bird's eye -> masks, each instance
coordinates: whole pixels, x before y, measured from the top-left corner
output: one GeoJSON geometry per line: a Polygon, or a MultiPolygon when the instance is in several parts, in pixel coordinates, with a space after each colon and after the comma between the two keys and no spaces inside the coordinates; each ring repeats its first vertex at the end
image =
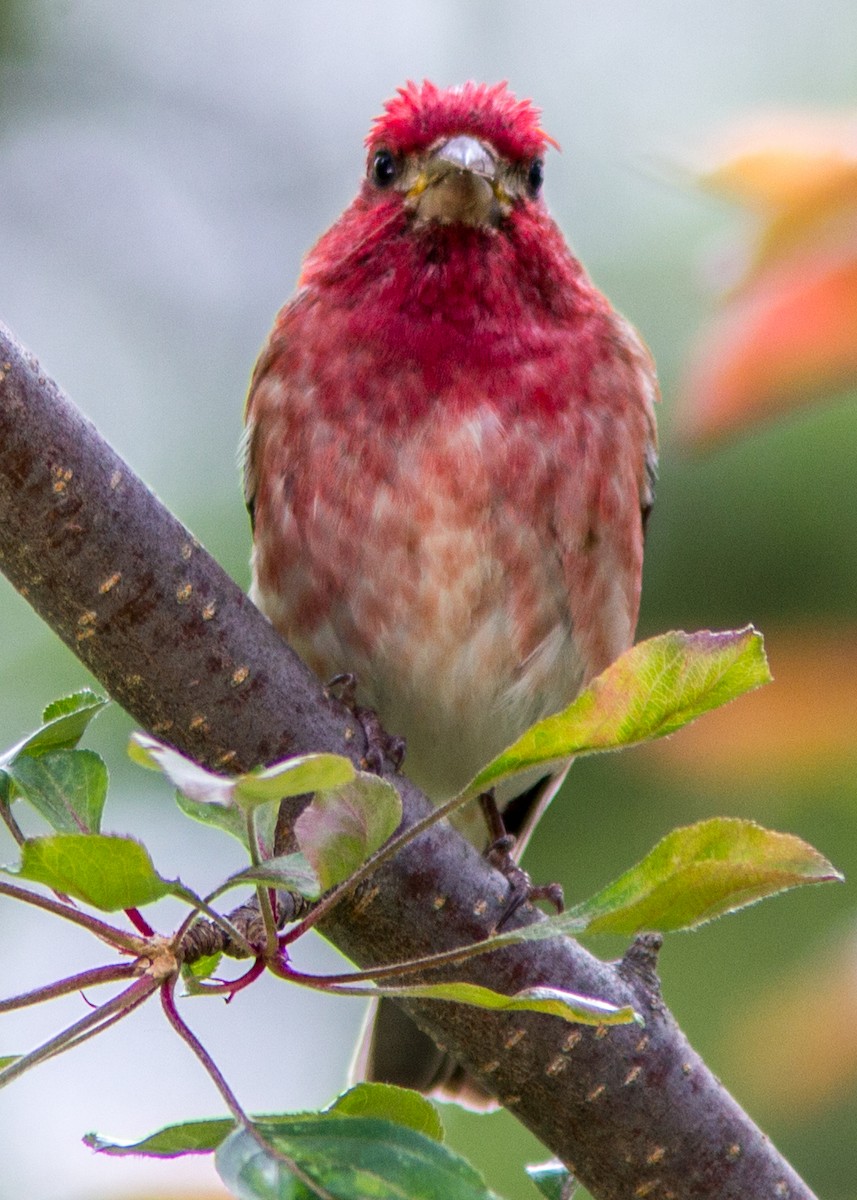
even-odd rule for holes
{"type": "Polygon", "coordinates": [[[527,184],[530,194],[533,196],[537,195],[541,188],[543,183],[544,173],[544,166],[543,162],[540,158],[536,158],[530,163],[527,174],[527,184]]]}
{"type": "Polygon", "coordinates": [[[373,158],[370,172],[372,180],[378,187],[385,188],[393,183],[398,173],[398,165],[396,159],[390,151],[382,149],[377,151],[373,158]]]}

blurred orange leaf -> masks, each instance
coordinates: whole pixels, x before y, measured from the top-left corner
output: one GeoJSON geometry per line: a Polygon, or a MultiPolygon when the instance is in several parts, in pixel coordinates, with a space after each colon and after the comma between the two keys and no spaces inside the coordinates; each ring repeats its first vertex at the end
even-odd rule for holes
{"type": "Polygon", "coordinates": [[[748,1009],[742,1009],[735,1017],[726,1040],[730,1077],[740,1093],[764,1105],[780,1119],[790,1119],[797,1125],[841,1100],[853,1087],[857,1077],[857,943],[853,931],[842,942],[817,959],[797,967],[791,975],[781,978],[748,1009]]]}
{"type": "Polygon", "coordinates": [[[857,119],[853,113],[818,115],[802,112],[774,112],[750,116],[733,124],[709,147],[704,157],[712,164],[699,171],[700,181],[709,189],[741,203],[769,208],[782,207],[801,200],[840,173],[842,163],[857,160],[857,119]]]}
{"type": "Polygon", "coordinates": [[[857,238],[852,259],[845,261],[804,257],[767,272],[753,288],[735,301],[719,321],[714,322],[703,336],[686,380],[676,417],[677,433],[684,441],[699,446],[739,430],[749,424],[794,409],[857,384],[857,238]]]}
{"type": "Polygon", "coordinates": [[[857,244],[857,120],[854,116],[818,118],[799,115],[781,115],[732,130],[719,151],[714,151],[717,165],[702,171],[698,179],[704,188],[755,210],[765,222],[749,277],[803,245],[815,246],[821,237],[857,244]]]}
{"type": "Polygon", "coordinates": [[[823,629],[812,627],[766,631],[766,642],[774,683],[745,697],[740,706],[721,708],[672,737],[638,750],[654,763],[689,783],[734,789],[737,779],[749,784],[765,779],[804,778],[820,772],[833,773],[857,766],[857,626],[823,629]]]}
{"type": "Polygon", "coordinates": [[[761,227],[744,276],[728,300],[724,314],[703,332],[681,391],[676,417],[678,434],[687,444],[704,445],[755,423],[857,385],[857,118],[781,118],[749,135],[736,130],[717,164],[700,175],[701,186],[751,207],[761,218],[761,227]]]}

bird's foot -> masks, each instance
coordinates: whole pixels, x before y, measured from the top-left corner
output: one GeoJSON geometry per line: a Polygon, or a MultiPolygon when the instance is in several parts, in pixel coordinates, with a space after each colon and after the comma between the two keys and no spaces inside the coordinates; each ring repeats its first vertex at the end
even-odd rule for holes
{"type": "Polygon", "coordinates": [[[562,886],[557,883],[542,885],[534,885],[528,873],[513,860],[508,850],[496,850],[493,845],[488,852],[489,861],[508,879],[509,891],[507,900],[496,926],[496,931],[500,932],[516,911],[525,903],[548,902],[558,914],[564,912],[564,896],[562,886]]]}
{"type": "Polygon", "coordinates": [[[405,757],[406,743],[403,737],[386,733],[374,709],[356,706],[352,710],[363,730],[366,743],[366,748],[363,759],[366,770],[381,775],[386,763],[391,764],[396,772],[400,771],[405,757]]]}
{"type": "Polygon", "coordinates": [[[324,690],[328,697],[332,696],[339,700],[347,709],[353,713],[356,707],[357,676],[350,672],[341,672],[334,675],[324,686],[324,690]]]}
{"type": "Polygon", "coordinates": [[[524,903],[543,901],[552,905],[558,914],[564,910],[564,896],[562,886],[557,883],[534,885],[528,873],[514,860],[513,853],[515,842],[514,836],[507,833],[493,792],[488,792],[479,797],[490,835],[492,839],[486,852],[486,857],[491,864],[504,875],[509,884],[509,897],[495,928],[499,931],[524,903]]]}
{"type": "Polygon", "coordinates": [[[364,769],[380,775],[386,763],[390,763],[396,772],[400,771],[405,756],[406,744],[404,738],[387,733],[383,727],[377,714],[373,709],[358,705],[356,700],[357,678],[354,673],[339,673],[325,685],[325,691],[336,696],[354,716],[363,730],[366,746],[363,761],[364,769]]]}

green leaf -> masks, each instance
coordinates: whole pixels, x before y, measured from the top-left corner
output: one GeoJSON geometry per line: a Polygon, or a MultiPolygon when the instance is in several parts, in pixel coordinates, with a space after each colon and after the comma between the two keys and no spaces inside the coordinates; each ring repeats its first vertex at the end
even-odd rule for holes
{"type": "Polygon", "coordinates": [[[248,867],[230,876],[224,885],[216,890],[218,895],[230,888],[250,884],[260,884],[296,893],[310,900],[317,900],[321,894],[321,886],[317,875],[303,854],[298,852],[265,860],[254,866],[248,867]]]}
{"type": "Polygon", "coordinates": [[[295,822],[295,833],[299,846],[316,871],[325,891],[348,877],[395,832],[401,821],[401,800],[394,787],[375,775],[360,772],[353,782],[333,792],[319,792],[295,822]]]}
{"type": "MultiPolygon", "coordinates": [[[[133,1143],[118,1143],[93,1132],[83,1138],[84,1143],[92,1149],[111,1157],[135,1156],[157,1158],[173,1158],[186,1155],[212,1153],[237,1126],[233,1118],[217,1118],[189,1121],[167,1126],[133,1143]]],[[[299,1118],[294,1114],[278,1114],[254,1117],[255,1125],[263,1134],[281,1124],[289,1125],[299,1118]]],[[[310,1114],[321,1118],[325,1114],[310,1114]]]]}
{"type": "MultiPolygon", "coordinates": [[[[341,1200],[495,1200],[479,1174],[463,1159],[438,1142],[404,1126],[376,1118],[348,1117],[337,1119],[329,1114],[326,1118],[297,1118],[289,1124],[261,1130],[280,1153],[290,1158],[317,1186],[341,1200]]],[[[216,1166],[227,1187],[242,1200],[316,1200],[315,1193],[295,1177],[282,1160],[263,1149],[245,1129],[238,1129],[221,1144],[216,1153],[216,1166]]]]}
{"type": "Polygon", "coordinates": [[[717,818],[673,830],[638,864],[593,897],[547,920],[491,938],[491,947],[524,940],[540,940],[554,936],[605,933],[632,935],[641,932],[669,932],[689,929],[798,885],[843,879],[840,873],[815,849],[793,835],[769,831],[749,821],[732,818],[717,818]]]}
{"type": "Polygon", "coordinates": [[[603,672],[564,711],[535,724],[522,737],[481,770],[461,795],[476,796],[507,778],[535,767],[555,767],[574,756],[620,748],[665,736],[703,714],[771,680],[761,635],[751,627],[734,632],[667,633],[634,646],[603,672]]]}
{"type": "Polygon", "coordinates": [[[63,894],[71,896],[103,911],[113,911],[142,906],[168,895],[175,886],[159,877],[145,848],[133,839],[117,836],[78,834],[57,834],[47,837],[28,839],[23,843],[21,865],[15,874],[31,881],[41,883],[63,894]]]}
{"type": "Polygon", "coordinates": [[[0,757],[0,767],[6,766],[22,755],[37,755],[51,750],[71,749],[76,746],[90,722],[109,702],[106,698],[99,696],[88,689],[54,701],[44,709],[42,726],[0,757]]]}
{"type": "Polygon", "coordinates": [[[278,802],[285,798],[332,787],[354,780],[356,772],[350,761],[342,756],[330,754],[311,754],[294,757],[273,765],[236,776],[225,776],[210,771],[147,734],[137,731],[131,737],[128,749],[129,756],[140,765],[163,772],[178,790],[177,803],[185,814],[200,822],[228,833],[249,849],[249,840],[246,813],[254,809],[256,838],[263,856],[272,856],[274,849],[278,802]]]}
{"type": "Polygon", "coordinates": [[[273,802],[267,805],[261,805],[253,810],[253,822],[258,850],[262,857],[269,860],[275,857],[276,843],[276,833],[279,811],[279,802],[273,802]]]}
{"type": "MultiPolygon", "coordinates": [[[[642,1024],[642,1018],[629,1006],[620,1008],[607,1002],[554,988],[541,986],[524,989],[510,996],[467,982],[450,982],[446,983],[393,986],[378,985],[376,990],[379,995],[403,998],[417,998],[456,1002],[496,1011],[522,1011],[543,1013],[559,1017],[567,1022],[594,1025],[608,1025],[625,1024],[635,1021],[642,1024]]],[[[509,934],[493,940],[525,940],[509,934]]]]}
{"type": "Polygon", "coordinates": [[[202,980],[210,978],[217,968],[223,956],[219,952],[203,956],[190,963],[182,962],[182,974],[193,980],[202,980]]]}
{"type": "Polygon", "coordinates": [[[176,795],[176,804],[185,815],[209,827],[219,829],[238,839],[247,848],[248,846],[248,834],[246,816],[235,806],[225,807],[221,805],[193,799],[177,790],[176,795]]]}
{"type": "Polygon", "coordinates": [[[527,1174],[537,1188],[547,1200],[571,1200],[577,1190],[577,1186],[573,1177],[562,1163],[555,1161],[536,1165],[527,1165],[525,1169],[527,1174]]]}
{"type": "Polygon", "coordinates": [[[7,1056],[0,1056],[0,1072],[6,1067],[17,1061],[22,1055],[9,1055],[7,1056]]]}
{"type": "Polygon", "coordinates": [[[48,703],[44,709],[42,715],[43,726],[54,725],[60,719],[89,713],[89,719],[102,708],[109,703],[108,699],[95,693],[90,689],[82,689],[77,692],[56,699],[48,703]]]}
{"type": "Polygon", "coordinates": [[[235,782],[235,801],[245,808],[286,798],[340,787],[353,781],[357,773],[350,760],[340,755],[324,753],[316,753],[291,758],[268,767],[255,770],[238,777],[235,782]]]}
{"type": "Polygon", "coordinates": [[[190,1154],[211,1153],[236,1126],[231,1118],[190,1121],[166,1127],[134,1143],[122,1144],[106,1139],[95,1133],[89,1133],[82,1139],[89,1148],[111,1157],[135,1156],[159,1158],[172,1158],[190,1154]]]}
{"type": "Polygon", "coordinates": [[[62,749],[34,755],[22,754],[7,768],[18,790],[49,823],[58,832],[98,832],[108,787],[108,770],[102,758],[94,751],[78,749],[62,749]]]}
{"type": "Polygon", "coordinates": [[[428,1099],[416,1092],[406,1088],[380,1083],[361,1082],[340,1095],[326,1111],[340,1115],[380,1118],[406,1126],[437,1141],[444,1141],[444,1128],[436,1108],[428,1099]]]}
{"type": "MultiPolygon", "coordinates": [[[[239,840],[245,849],[249,849],[247,815],[235,805],[225,807],[219,804],[212,804],[201,801],[193,800],[178,791],[175,794],[177,806],[187,816],[209,827],[225,832],[239,840]]],[[[254,815],[257,842],[263,855],[272,856],[275,843],[275,835],[278,813],[278,804],[273,802],[268,805],[263,805],[256,809],[254,815]]]]}
{"type": "Polygon", "coordinates": [[[690,929],[766,897],[802,884],[843,879],[830,862],[809,845],[793,835],[770,831],[749,821],[730,818],[717,818],[671,831],[642,861],[593,897],[568,911],[569,919],[581,921],[585,932],[633,934],[644,930],[665,932],[690,929]]]}

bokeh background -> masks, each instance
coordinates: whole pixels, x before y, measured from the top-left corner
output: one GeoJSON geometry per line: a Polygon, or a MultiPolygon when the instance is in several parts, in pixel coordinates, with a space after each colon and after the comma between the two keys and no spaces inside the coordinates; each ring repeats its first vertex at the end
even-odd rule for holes
{"type": "MultiPolygon", "coordinates": [[[[548,162],[546,192],[551,207],[597,282],[641,330],[657,357],[664,391],[662,481],[649,541],[641,632],[755,624],[765,631],[777,684],[732,706],[724,723],[660,747],[578,764],[529,852],[535,877],[563,881],[568,898],[581,898],[630,865],[672,826],[719,814],[745,816],[806,837],[850,877],[857,877],[854,602],[857,589],[857,408],[842,398],[698,456],[677,444],[675,414],[684,365],[752,228],[745,216],[694,187],[693,169],[711,136],[730,122],[769,109],[848,110],[857,104],[857,9],[852,0],[598,0],[339,1],[213,0],[3,0],[0,16],[0,315],[129,461],[244,586],[250,541],[235,466],[243,398],[256,351],[296,276],[302,254],[352,196],[363,166],[362,139],[382,100],[408,77],[502,79],[543,105],[545,126],[564,148],[548,162]]],[[[822,1197],[857,1197],[857,899],[851,883],[791,894],[694,933],[669,939],[662,960],[665,997],[696,1046],[822,1197]]],[[[153,1008],[0,1093],[0,1200],[220,1195],[207,1161],[156,1164],[95,1158],[78,1140],[88,1129],[128,1141],[168,1121],[220,1112],[214,1091],[153,1008]]],[[[261,983],[230,1005],[190,1001],[184,1008],[251,1112],[321,1106],[340,1090],[361,1017],[359,1007],[261,983]]],[[[175,873],[192,839],[199,855],[188,882],[202,890],[240,860],[235,848],[175,815],[168,790],[124,758],[129,720],[115,710],[100,718],[87,742],[108,757],[114,788],[107,826],[145,836],[163,873],[175,873]]],[[[0,578],[0,743],[8,745],[34,725],[47,700],[87,683],[87,674],[0,578]]],[[[88,939],[4,904],[0,924],[0,996],[100,959],[88,939]]],[[[507,1115],[480,1118],[444,1110],[451,1142],[472,1156],[503,1197],[534,1197],[521,1165],[546,1155],[507,1115]]],[[[0,1055],[27,1048],[82,1012],[77,999],[0,1024],[0,1055]]],[[[306,967],[337,961],[319,942],[305,951],[306,967]]]]}

